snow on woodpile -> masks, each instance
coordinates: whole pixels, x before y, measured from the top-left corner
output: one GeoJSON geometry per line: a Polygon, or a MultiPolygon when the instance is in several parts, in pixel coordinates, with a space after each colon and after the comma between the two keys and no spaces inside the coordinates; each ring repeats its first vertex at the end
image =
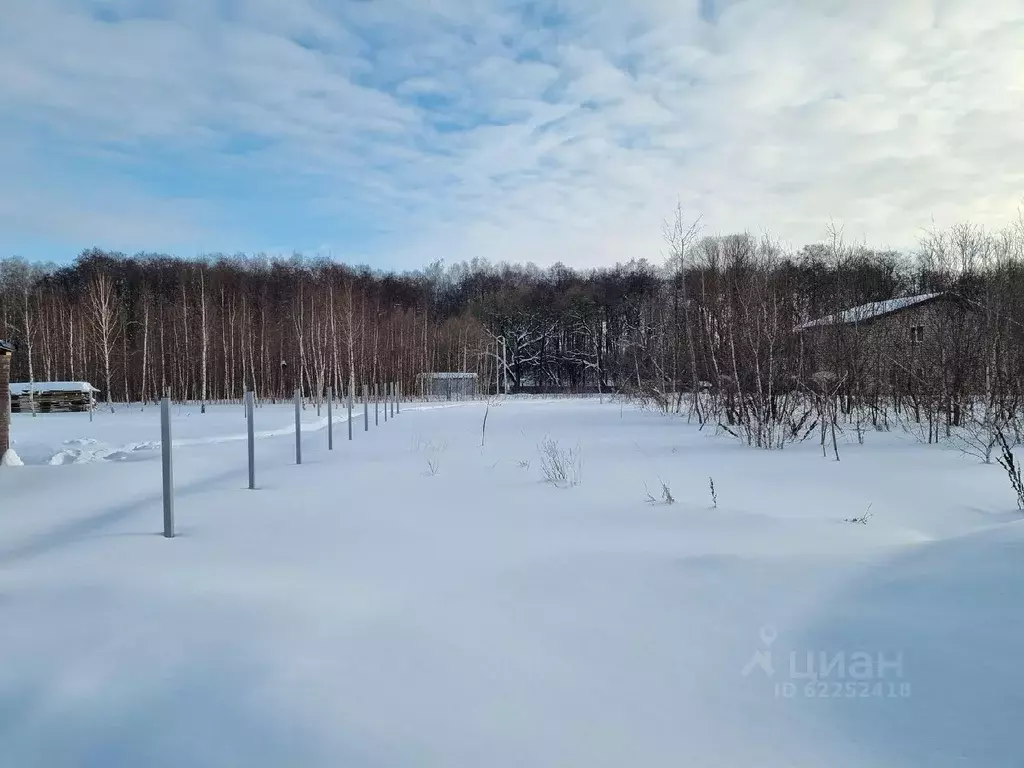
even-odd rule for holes
{"type": "Polygon", "coordinates": [[[798,331],[816,327],[862,323],[920,304],[930,301],[942,295],[941,293],[930,293],[897,298],[882,301],[869,303],[848,309],[841,312],[808,322],[798,326],[794,329],[798,331]]]}
{"type": "Polygon", "coordinates": [[[88,410],[95,402],[94,393],[100,391],[87,382],[65,382],[19,382],[10,384],[11,411],[16,413],[31,412],[79,412],[88,410]]]}
{"type": "Polygon", "coordinates": [[[100,391],[87,382],[36,382],[32,383],[22,382],[18,383],[12,382],[10,385],[10,391],[12,395],[27,395],[31,389],[34,393],[57,392],[71,392],[94,393],[100,391]]]}

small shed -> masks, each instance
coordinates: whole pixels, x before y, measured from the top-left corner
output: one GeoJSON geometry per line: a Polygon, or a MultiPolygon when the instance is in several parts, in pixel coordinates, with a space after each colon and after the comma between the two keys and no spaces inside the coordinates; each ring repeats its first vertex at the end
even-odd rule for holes
{"type": "Polygon", "coordinates": [[[9,383],[11,356],[15,350],[13,344],[0,339],[0,461],[7,452],[10,446],[10,398],[9,383]]]}
{"type": "Polygon", "coordinates": [[[469,399],[475,397],[478,392],[478,374],[462,372],[436,372],[418,374],[417,379],[421,396],[426,397],[440,397],[447,400],[460,399],[469,399]]]}
{"type": "Polygon", "coordinates": [[[22,382],[9,384],[11,411],[15,413],[39,412],[43,413],[66,412],[86,412],[95,406],[95,393],[100,391],[87,382],[38,382],[28,383],[22,382]]]}

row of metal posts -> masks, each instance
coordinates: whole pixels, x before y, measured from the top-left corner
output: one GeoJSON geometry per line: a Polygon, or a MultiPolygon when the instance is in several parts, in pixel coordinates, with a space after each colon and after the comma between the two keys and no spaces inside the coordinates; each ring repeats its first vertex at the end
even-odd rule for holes
{"type": "MultiPolygon", "coordinates": [[[[161,426],[163,505],[163,535],[167,538],[175,537],[174,514],[172,444],[170,417],[170,397],[164,397],[161,401],[161,426]]],[[[254,419],[254,393],[247,389],[244,396],[244,407],[247,424],[248,488],[255,491],[255,442],[254,419]]],[[[400,413],[401,389],[397,382],[383,385],[383,412],[385,424],[391,418],[400,413]]],[[[295,461],[297,465],[302,465],[302,447],[301,416],[302,402],[301,391],[296,388],[294,396],[295,422],[295,461]]],[[[326,391],[327,411],[327,434],[328,450],[333,450],[333,388],[328,387],[326,391]]],[[[350,387],[346,399],[348,418],[348,439],[353,441],[353,393],[350,387]]],[[[381,390],[375,384],[373,388],[374,412],[374,425],[378,426],[380,422],[381,400],[381,390]]],[[[362,395],[364,410],[364,431],[369,432],[369,388],[363,384],[362,395]]]]}

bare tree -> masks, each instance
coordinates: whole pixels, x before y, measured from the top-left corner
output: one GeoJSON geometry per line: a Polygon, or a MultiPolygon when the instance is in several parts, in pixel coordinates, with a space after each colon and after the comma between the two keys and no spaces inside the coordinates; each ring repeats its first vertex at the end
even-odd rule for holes
{"type": "MultiPolygon", "coordinates": [[[[700,387],[697,366],[696,350],[690,303],[687,287],[687,275],[686,262],[691,244],[695,241],[699,232],[699,218],[687,224],[681,203],[677,202],[673,218],[665,223],[663,229],[663,236],[670,249],[668,265],[673,280],[673,327],[676,334],[679,330],[679,301],[681,292],[686,341],[689,359],[691,394],[690,413],[696,415],[698,420],[703,422],[699,399],[700,387]]],[[[673,385],[678,382],[678,365],[673,363],[673,385]]],[[[673,343],[673,357],[675,361],[677,345],[673,343]]],[[[680,390],[679,397],[683,396],[680,390]]]]}
{"type": "Polygon", "coordinates": [[[111,366],[112,352],[122,331],[120,320],[120,309],[113,279],[107,273],[99,272],[94,274],[89,284],[88,295],[88,303],[91,323],[101,354],[106,403],[110,406],[112,402],[112,370],[111,366]]]}

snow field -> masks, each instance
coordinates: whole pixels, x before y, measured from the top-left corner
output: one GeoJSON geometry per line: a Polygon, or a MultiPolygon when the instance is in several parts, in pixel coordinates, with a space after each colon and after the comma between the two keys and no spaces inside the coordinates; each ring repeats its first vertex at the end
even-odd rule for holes
{"type": "Polygon", "coordinates": [[[82,766],[467,766],[1014,766],[1024,762],[1016,734],[1024,672],[1016,661],[1024,633],[1017,606],[1024,591],[1022,529],[998,469],[899,435],[868,434],[866,445],[843,445],[841,462],[823,460],[813,444],[767,454],[698,431],[681,420],[590,401],[507,402],[489,410],[484,448],[480,446],[483,404],[405,407],[397,419],[365,432],[357,410],[353,442],[339,422],[332,453],[314,408],[305,409],[303,466],[294,466],[290,404],[257,410],[257,491],[247,491],[242,407],[174,408],[177,539],[161,538],[158,408],[95,414],[15,415],[12,436],[27,466],[0,469],[0,659],[0,743],[9,765],[82,766]],[[546,436],[581,451],[582,482],[568,489],[542,482],[538,446],[546,436]],[[850,661],[859,653],[891,663],[866,679],[836,671],[808,688],[806,654],[850,661]],[[747,667],[759,652],[769,654],[772,671],[747,667]],[[668,483],[676,504],[649,504],[668,483]],[[866,525],[845,523],[870,505],[873,515],[866,525]],[[53,457],[83,450],[65,467],[53,457]],[[719,501],[713,510],[708,482],[713,476],[719,501]]]}

